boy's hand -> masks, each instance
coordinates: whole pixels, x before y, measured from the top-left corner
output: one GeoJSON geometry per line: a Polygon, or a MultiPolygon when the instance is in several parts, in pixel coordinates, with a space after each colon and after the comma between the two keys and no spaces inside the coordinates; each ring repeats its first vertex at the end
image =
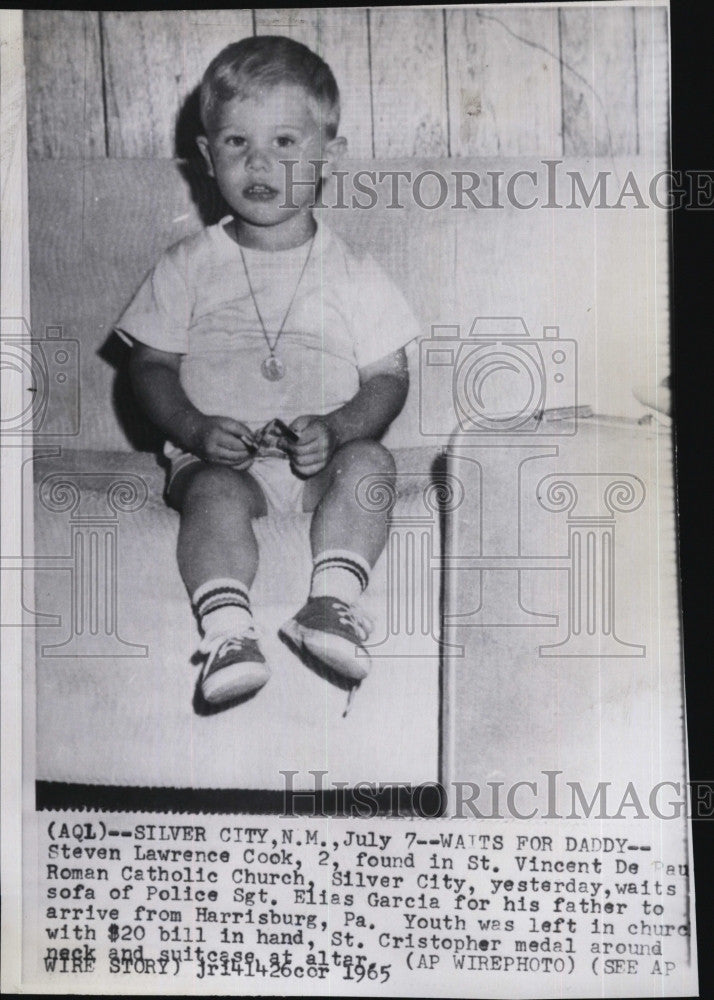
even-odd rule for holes
{"type": "Polygon", "coordinates": [[[290,426],[293,431],[299,435],[299,441],[292,443],[288,442],[286,446],[293,470],[301,476],[309,477],[314,475],[326,466],[334,453],[338,443],[336,434],[324,417],[313,415],[304,415],[295,419],[290,426]]]}
{"type": "Polygon", "coordinates": [[[252,463],[255,453],[252,432],[244,424],[229,417],[202,415],[192,430],[189,451],[208,462],[230,465],[240,470],[248,468],[252,463]]]}

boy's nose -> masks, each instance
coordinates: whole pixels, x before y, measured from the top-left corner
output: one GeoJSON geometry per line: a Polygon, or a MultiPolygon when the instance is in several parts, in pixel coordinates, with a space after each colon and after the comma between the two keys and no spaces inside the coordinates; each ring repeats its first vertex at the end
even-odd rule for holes
{"type": "Polygon", "coordinates": [[[246,158],[246,165],[249,170],[268,170],[270,167],[270,158],[268,153],[259,148],[251,148],[246,158]]]}

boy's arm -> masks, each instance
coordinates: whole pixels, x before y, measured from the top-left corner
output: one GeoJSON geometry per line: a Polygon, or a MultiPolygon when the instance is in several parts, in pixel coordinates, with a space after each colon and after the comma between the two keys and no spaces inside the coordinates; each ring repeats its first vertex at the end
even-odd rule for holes
{"type": "Polygon", "coordinates": [[[409,378],[405,349],[399,350],[360,370],[360,388],[353,398],[341,408],[323,416],[307,415],[298,417],[290,426],[300,435],[300,440],[288,449],[294,468],[302,475],[313,476],[327,464],[337,447],[355,439],[378,439],[402,409],[408,392],[409,378]]]}
{"type": "Polygon", "coordinates": [[[227,417],[205,415],[191,403],[181,386],[179,376],[182,355],[158,350],[135,340],[130,359],[130,375],[133,389],[138,401],[147,415],[168,438],[184,450],[193,453],[206,461],[246,468],[252,460],[251,432],[244,424],[227,417]]]}

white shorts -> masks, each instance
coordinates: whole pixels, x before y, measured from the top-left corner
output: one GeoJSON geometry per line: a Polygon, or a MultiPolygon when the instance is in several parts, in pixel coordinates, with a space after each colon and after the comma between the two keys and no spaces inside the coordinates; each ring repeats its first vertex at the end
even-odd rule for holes
{"type": "MultiPolygon", "coordinates": [[[[299,513],[303,511],[303,496],[305,481],[295,476],[286,457],[268,456],[255,458],[250,467],[246,470],[259,485],[264,496],[269,513],[299,513]]],[[[165,452],[170,464],[165,492],[168,496],[178,474],[192,466],[206,464],[196,456],[176,448],[166,448],[165,452]]]]}

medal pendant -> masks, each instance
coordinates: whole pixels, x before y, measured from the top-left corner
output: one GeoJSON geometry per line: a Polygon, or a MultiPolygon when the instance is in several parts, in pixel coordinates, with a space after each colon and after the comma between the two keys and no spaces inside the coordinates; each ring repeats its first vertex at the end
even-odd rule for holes
{"type": "Polygon", "coordinates": [[[264,359],[261,365],[261,371],[264,378],[269,381],[276,381],[282,379],[285,373],[285,368],[282,362],[273,354],[264,359]]]}

